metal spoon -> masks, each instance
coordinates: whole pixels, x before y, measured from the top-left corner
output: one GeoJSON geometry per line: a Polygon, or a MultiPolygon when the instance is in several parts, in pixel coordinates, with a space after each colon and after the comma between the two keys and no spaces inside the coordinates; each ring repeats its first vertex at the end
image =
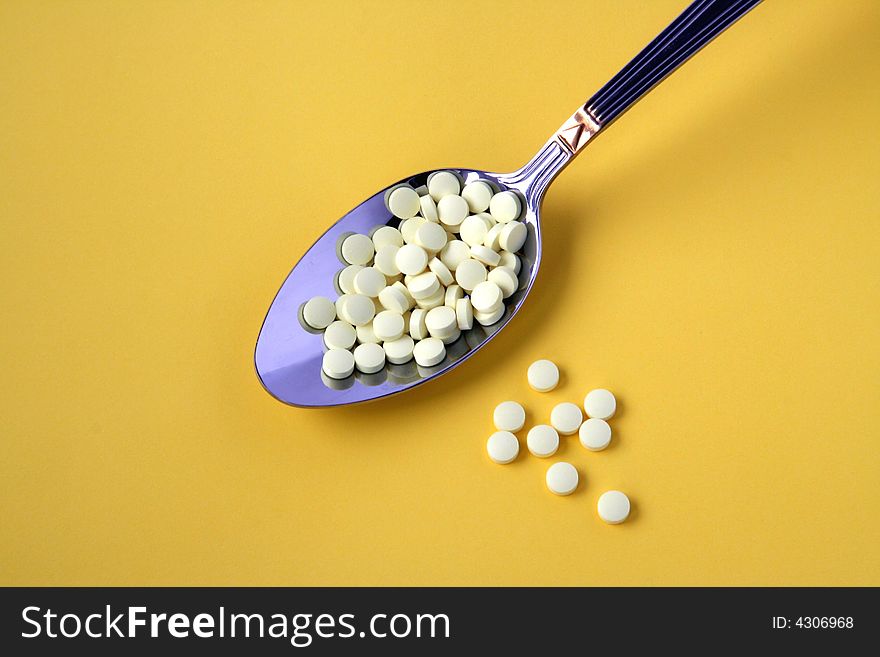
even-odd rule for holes
{"type": "Polygon", "coordinates": [[[535,280],[541,260],[540,206],[546,189],[562,169],[599,133],[686,60],[761,0],[696,0],[625,67],[569,118],[526,165],[512,173],[501,174],[463,168],[447,169],[458,173],[465,183],[481,179],[518,193],[524,202],[523,220],[530,231],[523,253],[519,290],[508,299],[505,314],[494,326],[476,326],[447,348],[447,359],[433,368],[422,368],[411,361],[404,365],[387,365],[383,371],[369,375],[355,374],[343,381],[328,378],[320,371],[323,351],[321,335],[305,331],[298,320],[302,304],[315,295],[336,298],[335,276],[344,265],[337,256],[339,242],[352,232],[367,233],[378,225],[397,224],[383,203],[386,191],[400,183],[422,186],[432,170],[406,178],[373,195],[344,216],[321,236],[290,272],[270,306],[256,343],[255,358],[257,374],[267,391],[282,402],[303,407],[333,406],[361,402],[396,394],[431,380],[459,365],[487,343],[519,311],[535,280]]]}

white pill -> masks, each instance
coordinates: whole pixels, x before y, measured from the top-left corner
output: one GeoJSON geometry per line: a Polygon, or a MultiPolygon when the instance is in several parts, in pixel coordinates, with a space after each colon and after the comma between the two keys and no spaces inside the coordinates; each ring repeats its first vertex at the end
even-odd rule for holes
{"type": "Polygon", "coordinates": [[[490,313],[495,311],[503,304],[503,293],[499,286],[492,282],[487,280],[477,284],[470,294],[471,302],[475,311],[483,313],[490,313]]]}
{"type": "Polygon", "coordinates": [[[572,464],[565,462],[557,462],[549,467],[546,474],[546,483],[552,493],[563,496],[571,494],[577,487],[579,478],[577,470],[572,464]]]}
{"type": "Polygon", "coordinates": [[[585,396],[584,403],[584,409],[589,417],[606,420],[614,416],[616,409],[616,400],[613,394],[609,391],[605,389],[596,389],[591,391],[585,396]]]}
{"type": "Polygon", "coordinates": [[[354,286],[357,293],[368,297],[375,298],[386,287],[387,283],[385,276],[380,270],[374,267],[365,267],[355,275],[354,282],[354,286]]]}
{"type": "Polygon", "coordinates": [[[349,297],[344,301],[343,312],[343,316],[348,321],[355,326],[359,326],[369,323],[373,318],[375,314],[375,305],[373,301],[369,296],[362,294],[347,295],[349,297]]]}
{"type": "Polygon", "coordinates": [[[346,349],[331,348],[323,355],[322,364],[322,369],[326,375],[334,379],[345,379],[353,373],[355,365],[355,360],[353,354],[346,349]]]}
{"type": "Polygon", "coordinates": [[[445,345],[449,345],[457,341],[461,334],[461,330],[456,326],[450,334],[446,338],[441,338],[444,344],[445,345]]]}
{"type": "Polygon", "coordinates": [[[500,234],[507,224],[494,224],[488,231],[482,243],[489,248],[497,252],[501,249],[500,242],[500,234]]]}
{"type": "Polygon", "coordinates": [[[437,223],[439,220],[436,203],[430,195],[426,194],[420,197],[420,208],[421,216],[430,222],[437,223]]]}
{"type": "Polygon", "coordinates": [[[504,299],[514,294],[518,288],[519,284],[518,278],[511,268],[504,267],[496,267],[488,272],[487,280],[497,285],[502,291],[504,299]]]}
{"type": "Polygon", "coordinates": [[[483,181],[475,181],[464,186],[461,195],[467,202],[470,212],[476,214],[484,211],[488,208],[494,192],[490,185],[483,181]]]}
{"type": "Polygon", "coordinates": [[[387,202],[388,208],[394,216],[402,219],[406,219],[414,216],[419,212],[420,206],[418,193],[412,188],[408,186],[401,186],[391,192],[388,197],[387,202]]]}
{"type": "Polygon", "coordinates": [[[502,249],[511,252],[517,252],[522,248],[526,241],[528,234],[527,226],[523,223],[514,221],[506,224],[502,230],[499,237],[499,243],[502,249]]]}
{"type": "Polygon", "coordinates": [[[490,202],[489,210],[494,219],[500,223],[506,223],[514,220],[520,216],[521,208],[519,197],[513,192],[509,191],[503,191],[493,196],[490,202]]]}
{"type": "Polygon", "coordinates": [[[489,228],[481,217],[476,215],[472,215],[467,217],[462,221],[459,232],[462,241],[471,246],[483,244],[488,232],[489,228]]]}
{"type": "Polygon", "coordinates": [[[395,262],[398,268],[402,273],[410,275],[416,275],[422,272],[426,268],[428,260],[428,255],[422,247],[414,244],[406,244],[398,250],[395,258],[395,262]]]}
{"type": "Polygon", "coordinates": [[[417,301],[427,299],[437,294],[441,287],[438,277],[432,272],[428,271],[413,277],[407,286],[413,298],[417,301]]]}
{"type": "Polygon", "coordinates": [[[458,195],[460,191],[460,182],[457,176],[447,171],[440,171],[432,174],[428,177],[427,183],[428,191],[433,200],[439,203],[441,199],[449,195],[458,195]]]}
{"type": "Polygon", "coordinates": [[[418,216],[402,221],[399,228],[405,244],[417,244],[416,239],[416,235],[419,227],[427,222],[427,220],[418,216]]]}
{"type": "Polygon", "coordinates": [[[488,247],[481,245],[474,245],[470,247],[471,253],[471,257],[489,266],[497,266],[500,262],[500,255],[488,247]]]}
{"type": "Polygon", "coordinates": [[[393,341],[398,339],[403,335],[405,328],[405,324],[402,314],[386,310],[377,314],[373,320],[373,330],[376,336],[382,341],[393,341]]]}
{"type": "Polygon", "coordinates": [[[357,342],[364,344],[381,342],[372,330],[372,321],[370,323],[355,327],[356,329],[356,334],[357,342]]]}
{"type": "Polygon", "coordinates": [[[469,259],[460,263],[455,272],[456,281],[462,289],[468,292],[472,290],[481,282],[487,280],[487,269],[482,263],[475,260],[469,259]]]}
{"type": "Polygon", "coordinates": [[[401,273],[396,263],[396,255],[400,247],[393,244],[387,244],[378,248],[375,254],[373,267],[385,276],[392,277],[399,275],[401,273]]]}
{"type": "Polygon", "coordinates": [[[336,314],[338,318],[346,322],[351,323],[346,313],[345,308],[345,304],[349,298],[355,294],[353,293],[345,293],[336,299],[335,304],[336,314]]]}
{"type": "Polygon", "coordinates": [[[374,249],[378,252],[383,246],[393,245],[399,247],[403,245],[403,239],[399,230],[391,226],[384,225],[377,228],[372,232],[371,237],[374,245],[374,249]]]}
{"type": "Polygon", "coordinates": [[[493,421],[495,426],[498,430],[514,432],[519,431],[523,427],[525,420],[525,411],[520,403],[513,401],[504,401],[496,406],[493,413],[493,421]]]}
{"type": "Polygon", "coordinates": [[[396,340],[384,342],[383,347],[386,354],[387,361],[392,364],[402,364],[411,360],[413,356],[414,342],[412,338],[408,335],[404,335],[396,340]]]}
{"type": "Polygon", "coordinates": [[[316,296],[307,301],[303,308],[303,320],[312,328],[323,330],[333,322],[336,318],[336,311],[335,304],[331,300],[321,296],[316,296]]]}
{"type": "Polygon", "coordinates": [[[374,256],[374,246],[372,241],[368,236],[360,234],[351,234],[342,242],[341,249],[341,253],[344,260],[350,264],[361,265],[368,265],[374,256]]]}
{"type": "Polygon", "coordinates": [[[458,331],[456,314],[455,309],[442,305],[428,311],[425,319],[427,330],[432,337],[443,339],[449,338],[458,331]]]}
{"type": "Polygon", "coordinates": [[[455,308],[457,306],[457,302],[462,299],[464,295],[463,291],[459,285],[455,284],[447,286],[444,297],[444,305],[455,308]]]}
{"type": "Polygon", "coordinates": [[[390,286],[399,291],[403,294],[407,301],[408,307],[409,309],[415,305],[415,301],[410,294],[408,289],[404,283],[400,281],[396,281],[390,286]]]}
{"type": "Polygon", "coordinates": [[[611,428],[606,421],[598,418],[589,418],[581,426],[579,430],[579,438],[582,445],[586,448],[592,451],[600,451],[606,448],[610,442],[612,433],[611,428]]]}
{"type": "Polygon", "coordinates": [[[409,321],[409,333],[414,340],[421,340],[429,337],[426,321],[427,310],[416,308],[411,313],[409,321]]]}
{"type": "Polygon", "coordinates": [[[543,458],[549,457],[556,453],[559,446],[559,436],[556,430],[550,425],[541,424],[535,426],[530,429],[527,435],[527,446],[530,452],[534,455],[543,458]]]}
{"type": "Polygon", "coordinates": [[[561,435],[570,435],[577,432],[583,420],[583,416],[580,407],[575,404],[568,402],[563,402],[555,406],[551,412],[551,424],[561,435]]]}
{"type": "Polygon", "coordinates": [[[469,300],[461,298],[456,301],[455,305],[455,309],[458,328],[461,330],[469,330],[473,328],[473,322],[474,320],[472,307],[469,300]]]}
{"type": "Polygon", "coordinates": [[[444,305],[445,295],[442,285],[436,293],[424,299],[417,300],[416,305],[422,309],[429,310],[444,305]]]}
{"type": "Polygon", "coordinates": [[[411,307],[405,295],[398,289],[393,286],[385,287],[379,294],[378,297],[379,302],[384,309],[402,314],[411,307]]]}
{"type": "Polygon", "coordinates": [[[438,201],[438,213],[440,222],[448,226],[453,227],[460,226],[463,221],[468,215],[468,206],[465,200],[459,196],[455,195],[449,195],[442,198],[438,201]]]}
{"type": "Polygon", "coordinates": [[[349,265],[342,269],[339,273],[337,281],[339,289],[341,290],[343,294],[351,294],[355,293],[354,284],[354,277],[363,267],[363,265],[349,265]]]}
{"type": "Polygon", "coordinates": [[[539,392],[547,392],[555,389],[558,384],[560,376],[558,366],[550,360],[542,359],[534,362],[529,366],[527,373],[527,379],[530,387],[539,392]]]}
{"type": "Polygon", "coordinates": [[[441,339],[430,337],[417,342],[412,352],[417,364],[426,367],[432,367],[442,362],[446,354],[445,345],[441,339]]]}
{"type": "Polygon", "coordinates": [[[489,326],[499,321],[503,316],[505,312],[505,308],[502,303],[496,310],[484,313],[476,310],[473,313],[476,321],[483,326],[489,326]]]}
{"type": "Polygon", "coordinates": [[[373,343],[365,343],[357,346],[353,353],[356,368],[360,371],[366,374],[371,374],[379,371],[384,368],[386,358],[384,349],[381,345],[373,343]]]}
{"type": "Polygon", "coordinates": [[[599,515],[602,520],[609,524],[619,524],[625,521],[629,516],[631,509],[631,505],[627,496],[620,491],[612,490],[604,493],[600,496],[597,505],[597,510],[599,515]]]}
{"type": "MultiPolygon", "coordinates": [[[[348,350],[354,345],[356,338],[356,332],[353,326],[345,321],[337,320],[330,324],[325,331],[323,336],[324,342],[329,349],[335,349],[348,350]]],[[[344,375],[342,378],[348,375],[344,375]]]]}
{"type": "Polygon", "coordinates": [[[511,433],[507,431],[499,431],[492,434],[487,441],[487,452],[490,459],[497,464],[507,464],[515,460],[519,452],[519,444],[517,438],[511,433]]]}
{"type": "Polygon", "coordinates": [[[450,271],[454,273],[459,265],[470,258],[470,248],[466,243],[460,240],[450,240],[442,249],[439,256],[442,262],[448,267],[450,271]]]}
{"type": "Polygon", "coordinates": [[[454,284],[454,277],[448,268],[440,259],[435,257],[430,260],[428,264],[428,269],[436,275],[442,285],[447,286],[454,284]]]}
{"type": "Polygon", "coordinates": [[[439,252],[447,242],[447,234],[444,228],[436,223],[426,221],[417,228],[415,239],[416,243],[425,249],[434,252],[439,252]]]}
{"type": "Polygon", "coordinates": [[[514,274],[519,274],[521,267],[520,259],[516,254],[506,251],[500,251],[500,263],[496,266],[503,267],[507,267],[513,270],[514,274]]]}

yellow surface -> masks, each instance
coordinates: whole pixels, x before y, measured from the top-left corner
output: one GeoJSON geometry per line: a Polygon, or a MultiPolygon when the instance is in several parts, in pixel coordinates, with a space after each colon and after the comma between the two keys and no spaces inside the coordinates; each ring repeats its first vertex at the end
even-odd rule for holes
{"type": "Polygon", "coordinates": [[[531,300],[499,340],[449,377],[395,399],[345,410],[311,411],[282,406],[262,390],[253,372],[252,350],[265,309],[290,267],[327,225],[376,189],[413,171],[458,165],[508,171],[523,163],[564,119],[666,24],[685,2],[577,1],[562,3],[477,2],[441,11],[435,3],[3,2],[0,6],[0,214],[2,225],[2,419],[0,584],[229,584],[880,585],[880,132],[880,5],[874,1],[767,1],[675,74],[590,147],[555,183],[543,207],[546,259],[531,300]],[[611,388],[622,402],[611,448],[594,455],[567,438],[558,456],[577,464],[585,484],[570,498],[555,498],[544,489],[545,461],[526,455],[505,468],[488,463],[484,447],[496,401],[522,399],[532,422],[597,385],[611,388]],[[636,506],[630,523],[608,528],[595,517],[596,498],[609,487],[625,490],[636,506]],[[535,357],[555,358],[565,372],[561,388],[545,396],[527,390],[524,370],[535,357]]]}

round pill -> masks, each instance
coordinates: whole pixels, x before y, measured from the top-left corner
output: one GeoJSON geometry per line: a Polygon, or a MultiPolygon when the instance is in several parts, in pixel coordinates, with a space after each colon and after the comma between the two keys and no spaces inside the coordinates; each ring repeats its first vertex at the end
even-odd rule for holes
{"type": "Polygon", "coordinates": [[[349,265],[341,270],[338,276],[337,282],[339,288],[343,294],[351,294],[355,293],[354,282],[354,277],[363,267],[363,265],[349,265]]]}
{"type": "Polygon", "coordinates": [[[356,338],[356,332],[353,326],[341,320],[338,320],[331,323],[325,331],[323,336],[326,346],[331,349],[341,349],[345,350],[349,349],[354,345],[356,338]]]}
{"type": "Polygon", "coordinates": [[[434,252],[439,252],[447,242],[447,234],[444,228],[436,223],[426,221],[417,228],[415,239],[416,243],[425,249],[434,252]]]}
{"type": "Polygon", "coordinates": [[[546,474],[546,482],[548,487],[554,494],[563,496],[571,494],[577,488],[578,482],[578,473],[576,469],[572,464],[565,462],[557,462],[549,467],[546,474]]]}
{"type": "Polygon", "coordinates": [[[458,195],[449,195],[442,197],[438,203],[438,213],[440,222],[448,226],[453,227],[460,226],[463,221],[468,215],[469,210],[466,201],[458,195]]]}
{"type": "Polygon", "coordinates": [[[629,499],[623,492],[612,490],[604,493],[600,496],[597,505],[597,510],[599,515],[602,520],[609,524],[619,524],[625,521],[629,516],[631,509],[631,505],[629,499]]]}
{"type": "Polygon", "coordinates": [[[555,406],[551,412],[551,424],[561,435],[570,435],[577,432],[583,420],[582,410],[577,405],[569,402],[563,402],[555,406]]]}
{"type": "Polygon", "coordinates": [[[403,245],[403,238],[399,230],[391,226],[379,226],[372,234],[371,237],[374,245],[374,249],[378,252],[382,247],[390,245],[399,247],[403,245]]]}
{"type": "Polygon", "coordinates": [[[372,322],[356,327],[356,341],[362,344],[373,343],[377,343],[381,342],[375,334],[372,328],[372,322]]]}
{"type": "Polygon", "coordinates": [[[392,277],[399,275],[401,273],[396,263],[396,255],[400,247],[393,244],[387,244],[378,248],[375,254],[373,267],[385,276],[392,277]]]}
{"type": "Polygon", "coordinates": [[[457,282],[463,290],[470,292],[481,282],[487,280],[487,271],[484,265],[476,260],[469,259],[460,263],[455,272],[455,277],[457,282]]]}
{"type": "Polygon", "coordinates": [[[373,301],[370,297],[363,294],[348,295],[348,297],[344,302],[342,315],[354,326],[359,326],[369,323],[373,318],[375,314],[375,305],[373,301]]]}
{"type": "Polygon", "coordinates": [[[336,310],[335,305],[331,300],[321,296],[317,296],[312,298],[303,305],[303,319],[311,328],[322,330],[328,326],[336,319],[336,310]]]}
{"type": "Polygon", "coordinates": [[[506,310],[502,303],[496,310],[484,313],[476,310],[473,313],[476,321],[483,326],[489,326],[499,321],[503,316],[506,310]]]}
{"type": "Polygon", "coordinates": [[[416,308],[411,312],[409,323],[409,333],[414,340],[421,340],[429,337],[426,321],[427,310],[416,308]]]}
{"type": "Polygon", "coordinates": [[[408,186],[402,186],[393,190],[388,197],[387,202],[388,208],[394,216],[402,219],[406,219],[414,216],[419,212],[420,208],[419,196],[415,190],[408,186]]]}
{"type": "Polygon", "coordinates": [[[357,346],[353,353],[355,365],[358,370],[366,374],[376,373],[385,367],[385,351],[381,345],[374,343],[365,343],[357,346]]]}
{"type": "Polygon", "coordinates": [[[436,202],[434,200],[428,193],[420,197],[420,208],[421,216],[430,222],[437,223],[439,219],[436,202]]]}
{"type": "Polygon", "coordinates": [[[387,310],[401,314],[407,311],[410,307],[407,297],[398,289],[393,286],[390,286],[383,289],[378,295],[378,299],[381,306],[387,310]]]}
{"type": "Polygon", "coordinates": [[[499,431],[492,434],[487,441],[487,452],[491,460],[498,464],[507,464],[515,460],[519,452],[519,444],[517,438],[511,433],[507,431],[499,431]]]}
{"type": "Polygon", "coordinates": [[[395,262],[398,268],[403,274],[414,275],[421,273],[426,268],[428,260],[428,255],[422,247],[414,244],[406,244],[398,250],[395,258],[395,262]]]}
{"type": "Polygon", "coordinates": [[[507,224],[494,224],[488,231],[483,241],[483,244],[494,251],[499,251],[501,248],[499,239],[501,232],[507,224]]]}
{"type": "Polygon", "coordinates": [[[461,334],[460,329],[456,326],[448,336],[441,338],[442,342],[446,345],[450,345],[457,341],[461,334]]]}
{"type": "Polygon", "coordinates": [[[336,299],[335,304],[336,314],[338,318],[346,322],[351,323],[346,313],[345,308],[345,304],[347,301],[354,293],[345,293],[336,299]]]}
{"type": "Polygon", "coordinates": [[[406,286],[409,290],[413,298],[417,301],[434,296],[441,288],[438,277],[432,272],[428,271],[414,276],[406,286]]]}
{"type": "Polygon", "coordinates": [[[500,262],[500,255],[496,252],[482,244],[470,246],[471,253],[471,257],[489,266],[497,266],[500,262]]]}
{"type": "Polygon", "coordinates": [[[497,310],[503,301],[503,294],[501,288],[493,282],[487,280],[479,283],[474,287],[470,295],[472,305],[475,311],[486,313],[490,313],[497,310]]]}
{"type": "Polygon", "coordinates": [[[511,252],[518,252],[524,245],[528,235],[528,230],[526,225],[520,222],[508,222],[503,228],[499,236],[499,244],[503,250],[511,252]]]}
{"type": "Polygon", "coordinates": [[[475,214],[487,210],[494,192],[490,185],[483,181],[475,181],[464,186],[461,195],[467,202],[470,212],[475,214]]]}
{"type": "Polygon", "coordinates": [[[375,267],[365,267],[355,275],[354,282],[354,286],[357,293],[369,297],[375,298],[386,286],[387,282],[384,274],[375,267]]]}
{"type": "Polygon", "coordinates": [[[616,409],[616,400],[613,394],[609,391],[605,389],[596,389],[591,391],[585,396],[584,403],[584,409],[589,417],[606,420],[614,416],[616,409]]]}
{"type": "Polygon", "coordinates": [[[556,453],[559,445],[559,436],[556,430],[550,425],[541,424],[535,426],[530,429],[527,435],[527,446],[530,452],[534,455],[543,458],[549,457],[556,453]]]}
{"type": "Polygon", "coordinates": [[[525,420],[525,411],[520,403],[513,401],[504,401],[496,406],[493,413],[493,421],[495,426],[498,430],[514,432],[519,431],[523,427],[525,420]]]}
{"type": "Polygon", "coordinates": [[[323,355],[322,362],[322,369],[326,375],[334,379],[345,379],[353,373],[355,365],[354,355],[346,349],[331,348],[323,355]]]}
{"type": "Polygon", "coordinates": [[[428,264],[428,269],[436,275],[442,285],[449,286],[454,283],[454,277],[449,269],[440,259],[435,257],[430,260],[428,264]]]}
{"type": "Polygon", "coordinates": [[[442,262],[448,267],[450,271],[454,273],[459,265],[470,258],[470,248],[465,242],[456,239],[448,241],[441,251],[439,256],[442,262]]]}
{"type": "Polygon", "coordinates": [[[395,289],[400,291],[406,299],[408,304],[408,307],[412,307],[415,303],[408,289],[404,283],[400,281],[396,281],[390,286],[395,289]]]}
{"type": "Polygon", "coordinates": [[[529,367],[527,373],[527,379],[530,387],[539,392],[547,392],[555,389],[559,381],[559,370],[555,363],[549,360],[543,359],[533,362],[529,367]]]}
{"type": "Polygon", "coordinates": [[[503,267],[507,267],[513,270],[514,274],[519,274],[521,267],[521,263],[519,257],[515,254],[508,251],[502,251],[499,253],[500,257],[500,263],[496,266],[503,267]]]}
{"type": "Polygon", "coordinates": [[[425,319],[427,330],[432,337],[444,339],[450,337],[457,329],[457,319],[455,309],[442,305],[428,311],[425,319]]]}
{"type": "Polygon", "coordinates": [[[414,347],[413,354],[417,364],[426,367],[431,367],[442,362],[446,354],[445,346],[442,340],[433,337],[429,337],[416,343],[414,347]]]}
{"type": "Polygon", "coordinates": [[[427,184],[428,191],[433,200],[439,203],[442,198],[449,195],[458,195],[460,191],[460,182],[457,176],[447,171],[439,171],[431,174],[428,178],[427,184]]]}
{"type": "Polygon", "coordinates": [[[587,449],[594,451],[600,451],[606,448],[610,442],[612,433],[609,424],[604,420],[597,418],[589,418],[581,426],[579,430],[579,438],[582,445],[587,449]]]}
{"type": "Polygon", "coordinates": [[[372,241],[368,236],[360,234],[352,234],[345,238],[341,246],[341,253],[344,260],[350,264],[361,265],[368,265],[374,254],[374,246],[372,241]]]}
{"type": "Polygon", "coordinates": [[[489,229],[483,219],[475,214],[467,217],[462,221],[459,232],[462,241],[471,246],[483,244],[489,229]]]}
{"type": "Polygon", "coordinates": [[[413,356],[414,342],[412,338],[408,335],[404,335],[398,339],[391,341],[384,341],[383,348],[385,352],[387,361],[392,364],[398,365],[403,364],[411,360],[413,356]]]}
{"type": "Polygon", "coordinates": [[[402,314],[387,310],[377,314],[373,320],[373,331],[378,338],[383,341],[392,341],[396,340],[404,334],[405,324],[402,314]]]}
{"type": "Polygon", "coordinates": [[[503,191],[493,196],[490,202],[489,210],[494,219],[500,223],[506,223],[514,220],[520,215],[521,207],[519,198],[513,191],[503,191]]]}
{"type": "Polygon", "coordinates": [[[519,284],[518,278],[511,268],[498,266],[488,272],[487,280],[496,284],[502,291],[504,299],[514,294],[518,288],[519,284]]]}
{"type": "Polygon", "coordinates": [[[422,309],[429,310],[444,305],[445,294],[442,285],[434,294],[424,299],[420,299],[415,302],[417,306],[422,309]]]}
{"type": "Polygon", "coordinates": [[[458,328],[461,330],[469,330],[473,328],[473,322],[474,320],[472,307],[469,300],[461,298],[456,301],[455,305],[455,309],[458,328]]]}
{"type": "Polygon", "coordinates": [[[402,221],[399,228],[405,244],[416,244],[416,234],[419,227],[428,221],[423,218],[418,216],[402,221]]]}

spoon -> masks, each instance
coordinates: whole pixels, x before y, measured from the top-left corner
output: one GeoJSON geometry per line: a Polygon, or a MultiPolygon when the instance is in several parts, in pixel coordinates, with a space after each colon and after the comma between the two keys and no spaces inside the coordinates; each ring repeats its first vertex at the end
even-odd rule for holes
{"type": "Polygon", "coordinates": [[[524,208],[522,219],[528,227],[528,237],[520,255],[519,289],[507,300],[505,313],[497,323],[484,327],[477,324],[447,348],[447,358],[437,366],[424,368],[411,361],[403,365],[388,364],[381,372],[367,375],[356,373],[343,380],[330,379],[321,370],[323,348],[321,335],[302,326],[301,305],[317,294],[333,299],[338,295],[334,279],[344,264],[338,256],[338,246],[345,237],[354,232],[367,234],[377,225],[398,224],[384,205],[386,191],[402,183],[418,187],[425,184],[430,171],[403,178],[365,200],[327,230],[293,268],[277,293],[264,320],[255,348],[255,364],[260,381],[268,392],[282,402],[301,407],[321,407],[357,403],[396,394],[431,380],[459,365],[484,346],[520,309],[536,278],[541,260],[540,206],[546,190],[563,168],[594,138],[652,88],[761,0],[696,0],[690,6],[563,124],[527,164],[513,173],[494,173],[464,168],[443,169],[458,174],[464,184],[482,179],[499,188],[514,191],[520,196],[524,208]]]}

